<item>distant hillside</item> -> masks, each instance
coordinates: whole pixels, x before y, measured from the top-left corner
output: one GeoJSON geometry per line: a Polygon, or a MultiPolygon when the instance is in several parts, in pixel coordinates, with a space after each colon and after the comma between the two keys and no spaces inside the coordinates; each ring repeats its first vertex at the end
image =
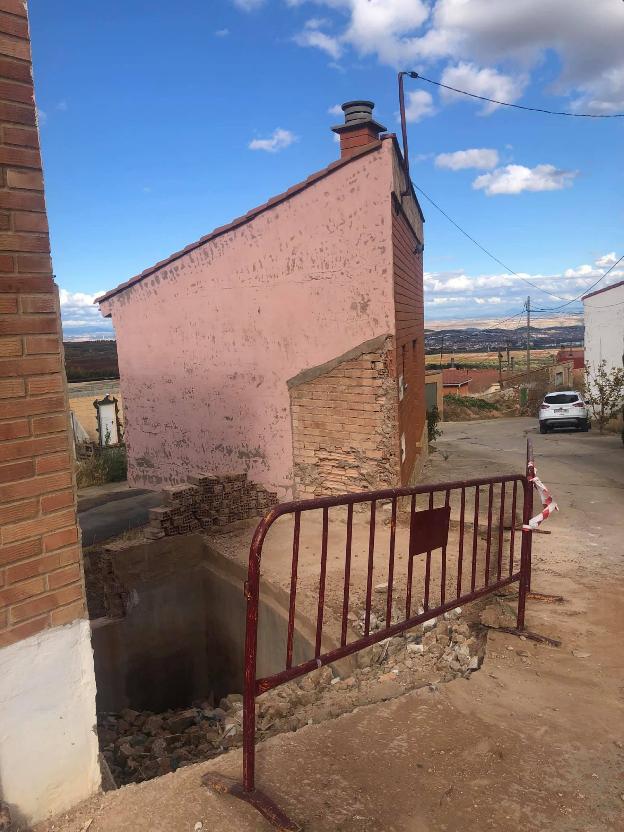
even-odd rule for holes
{"type": "MultiPolygon", "coordinates": [[[[443,340],[444,352],[488,352],[506,348],[519,349],[526,347],[526,328],[502,329],[480,329],[473,326],[463,329],[455,328],[430,330],[425,328],[425,349],[427,353],[439,352],[443,340]]],[[[582,346],[584,342],[584,327],[581,323],[572,325],[563,325],[544,327],[531,327],[530,335],[531,347],[535,349],[558,348],[562,346],[582,346]]]]}
{"type": "Polygon", "coordinates": [[[64,342],[66,374],[69,382],[104,379],[119,378],[119,374],[116,341],[112,340],[99,340],[95,341],[64,342]]]}

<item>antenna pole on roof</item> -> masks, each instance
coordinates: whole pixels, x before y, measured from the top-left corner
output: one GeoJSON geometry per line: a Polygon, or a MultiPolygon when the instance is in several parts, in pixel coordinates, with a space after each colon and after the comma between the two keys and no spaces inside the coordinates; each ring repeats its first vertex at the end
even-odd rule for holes
{"type": "Polygon", "coordinates": [[[527,382],[530,372],[531,366],[530,343],[530,296],[528,296],[526,303],[527,320],[526,333],[526,353],[527,375],[527,382]]]}
{"type": "Polygon", "coordinates": [[[414,79],[418,78],[418,73],[411,71],[400,71],[398,74],[398,83],[399,105],[402,135],[403,153],[404,167],[406,178],[406,183],[404,195],[409,193],[410,187],[409,158],[405,108],[404,91],[404,77],[407,76],[414,79]]]}

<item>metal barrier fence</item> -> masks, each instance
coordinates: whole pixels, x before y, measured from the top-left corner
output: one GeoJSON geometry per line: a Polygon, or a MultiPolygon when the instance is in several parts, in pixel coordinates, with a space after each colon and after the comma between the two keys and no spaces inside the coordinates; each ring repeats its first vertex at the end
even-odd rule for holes
{"type": "MultiPolygon", "coordinates": [[[[341,495],[284,503],[271,510],[258,524],[251,543],[245,594],[247,600],[243,716],[243,785],[208,774],[204,781],[215,789],[241,797],[253,805],[277,828],[288,830],[298,829],[255,785],[255,697],[312,670],[334,662],[518,581],[517,629],[523,629],[526,597],[530,587],[532,533],[528,525],[532,509],[532,486],[525,475],[510,475],[341,495]],[[260,597],[260,573],[264,542],[270,529],[281,518],[292,518],[292,545],[289,608],[283,668],[272,675],[257,678],[258,624],[260,597]],[[313,513],[320,513],[318,592],[314,605],[317,614],[313,655],[295,664],[293,660],[299,565],[303,520],[313,513]],[[340,547],[342,562],[339,574],[342,585],[342,601],[334,646],[323,651],[323,637],[326,626],[326,597],[331,518],[341,512],[333,530],[333,551],[345,525],[340,547]],[[387,583],[380,616],[383,622],[379,630],[371,626],[373,607],[373,578],[380,568],[379,537],[385,537],[382,567],[387,583]],[[363,633],[349,640],[348,616],[354,601],[363,597],[363,633]],[[362,562],[362,587],[359,595],[356,586],[356,562],[362,562]],[[354,548],[354,531],[356,527],[364,545],[354,548]],[[379,522],[380,511],[389,509],[389,517],[379,522]],[[401,548],[404,552],[400,569],[396,555],[401,548]],[[420,587],[422,602],[414,603],[420,587]],[[398,617],[396,598],[401,601],[398,617]],[[398,540],[403,529],[405,539],[398,540]]],[[[532,460],[532,451],[527,451],[528,462],[532,460]]]]}

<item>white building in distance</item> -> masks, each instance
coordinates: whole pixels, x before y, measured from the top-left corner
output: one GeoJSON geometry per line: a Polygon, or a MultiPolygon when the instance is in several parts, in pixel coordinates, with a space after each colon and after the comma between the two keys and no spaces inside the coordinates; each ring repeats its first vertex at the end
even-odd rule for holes
{"type": "Polygon", "coordinates": [[[594,370],[604,358],[608,369],[624,366],[624,280],[610,286],[591,292],[583,297],[585,333],[585,360],[587,365],[594,370]]]}

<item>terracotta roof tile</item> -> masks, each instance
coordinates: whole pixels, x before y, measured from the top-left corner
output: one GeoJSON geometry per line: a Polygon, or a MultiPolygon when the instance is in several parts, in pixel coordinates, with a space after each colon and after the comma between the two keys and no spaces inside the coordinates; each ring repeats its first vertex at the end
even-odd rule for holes
{"type": "Polygon", "coordinates": [[[443,369],[443,385],[453,385],[469,383],[472,380],[466,371],[453,368],[443,369]]]}

